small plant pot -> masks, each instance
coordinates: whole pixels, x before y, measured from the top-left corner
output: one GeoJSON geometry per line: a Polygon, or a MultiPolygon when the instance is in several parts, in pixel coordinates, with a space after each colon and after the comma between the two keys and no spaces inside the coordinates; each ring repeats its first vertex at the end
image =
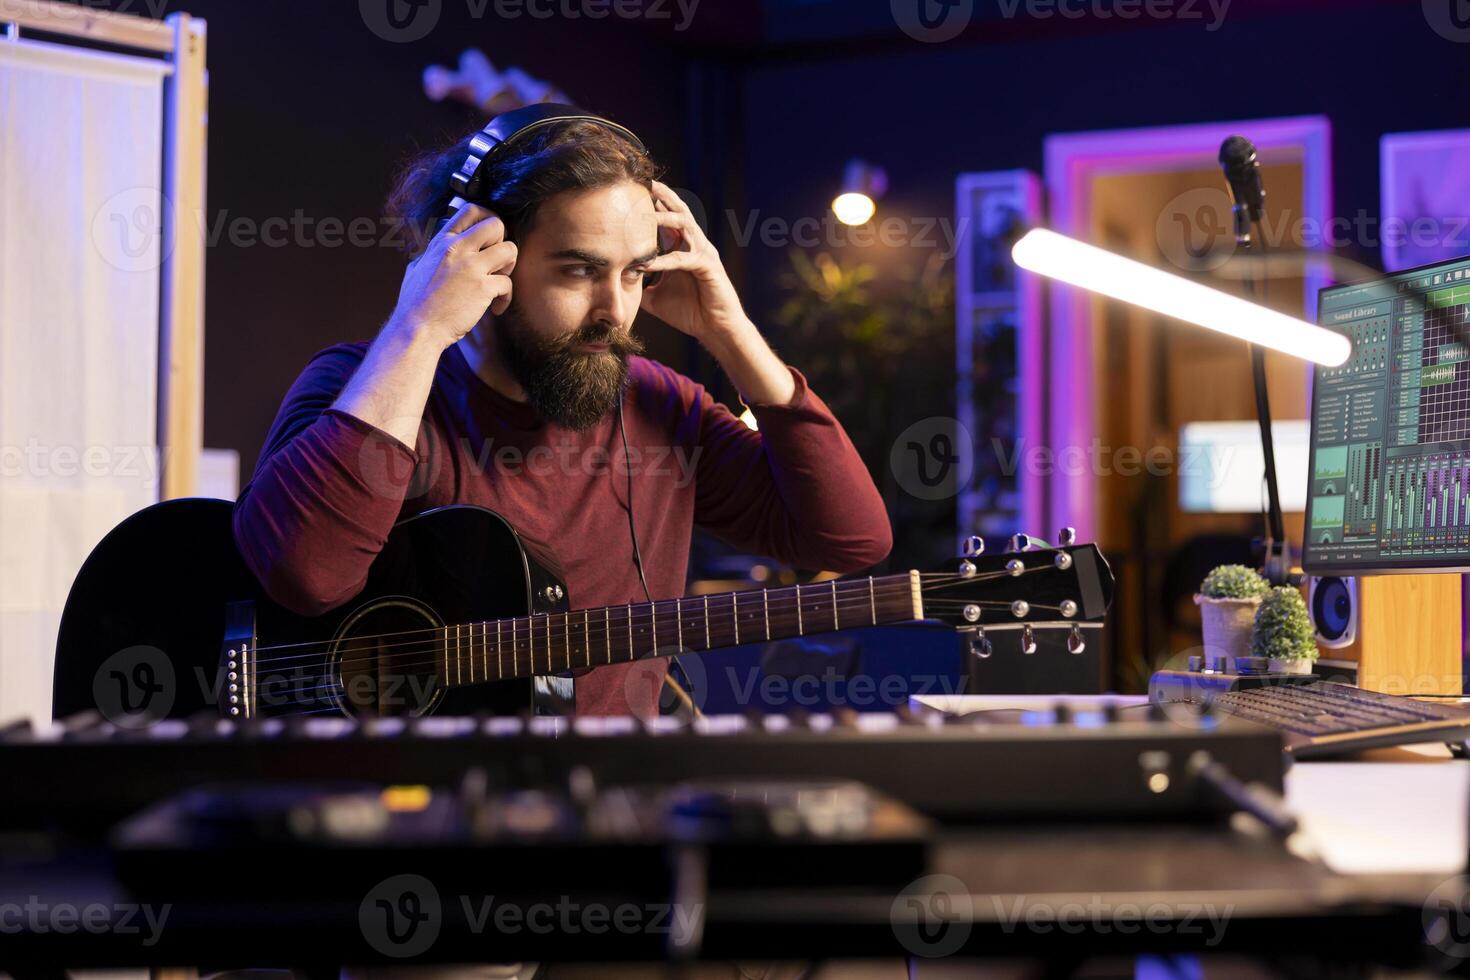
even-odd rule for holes
{"type": "Polygon", "coordinates": [[[1233,670],[1235,658],[1249,656],[1251,652],[1254,618],[1261,599],[1257,597],[1240,599],[1232,598],[1214,598],[1197,594],[1193,597],[1201,612],[1205,666],[1233,670]],[[1220,658],[1228,658],[1222,663],[1220,658]]]}
{"type": "Polygon", "coordinates": [[[1270,658],[1269,663],[1271,672],[1280,673],[1304,675],[1312,673],[1313,660],[1309,656],[1290,659],[1270,658]]]}

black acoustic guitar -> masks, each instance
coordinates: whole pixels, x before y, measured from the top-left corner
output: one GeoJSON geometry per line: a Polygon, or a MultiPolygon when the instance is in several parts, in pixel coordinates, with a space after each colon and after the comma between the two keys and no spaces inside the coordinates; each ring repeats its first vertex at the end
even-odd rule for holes
{"type": "Polygon", "coordinates": [[[532,706],[532,678],[573,674],[595,666],[869,626],[935,619],[969,632],[978,649],[994,629],[1024,629],[1023,647],[1031,645],[1031,629],[1069,628],[1074,652],[1082,642],[1077,624],[1100,621],[1112,598],[1113,577],[1095,545],[1036,547],[1026,538],[1021,550],[999,555],[975,553],[942,572],[896,574],[594,608],[574,608],[551,548],[526,538],[496,513],[467,505],[434,509],[396,525],[360,593],[324,616],[302,618],[268,599],[240,558],[232,537],[229,501],[188,499],[157,504],[135,514],[109,533],[89,556],[73,586],[60,622],[52,709],[57,718],[91,710],[127,724],[192,715],[213,707],[224,717],[251,718],[320,713],[370,716],[523,712],[532,706]]]}

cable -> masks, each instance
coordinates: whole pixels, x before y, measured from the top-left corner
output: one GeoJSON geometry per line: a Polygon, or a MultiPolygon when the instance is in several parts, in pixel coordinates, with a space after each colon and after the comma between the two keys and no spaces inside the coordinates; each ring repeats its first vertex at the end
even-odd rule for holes
{"type": "MultiPolygon", "coordinates": [[[[637,536],[634,515],[634,493],[630,450],[624,420],[623,403],[621,398],[618,403],[618,425],[624,452],[625,470],[627,477],[627,514],[634,561],[645,597],[650,604],[654,602],[647,582],[637,536]]],[[[670,656],[671,668],[665,675],[664,682],[669,685],[684,706],[688,708],[695,718],[703,714],[691,694],[672,677],[672,671],[675,667],[683,676],[689,688],[693,687],[688,674],[677,656],[670,656]]]]}
{"type": "Polygon", "coordinates": [[[622,400],[618,402],[618,422],[624,454],[627,483],[627,511],[634,561],[647,602],[653,602],[645,574],[637,537],[633,511],[633,484],[630,450],[625,427],[622,400]]]}

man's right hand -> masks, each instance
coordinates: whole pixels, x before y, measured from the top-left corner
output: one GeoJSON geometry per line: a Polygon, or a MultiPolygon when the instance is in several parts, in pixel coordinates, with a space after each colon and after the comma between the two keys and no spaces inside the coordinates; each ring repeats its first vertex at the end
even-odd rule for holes
{"type": "Polygon", "coordinates": [[[517,260],[517,245],[504,239],[505,227],[500,218],[484,207],[467,202],[430,241],[423,252],[408,265],[401,288],[399,299],[391,321],[422,339],[430,339],[441,351],[456,343],[480,321],[487,308],[497,316],[507,308],[512,299],[511,275],[517,260]]]}

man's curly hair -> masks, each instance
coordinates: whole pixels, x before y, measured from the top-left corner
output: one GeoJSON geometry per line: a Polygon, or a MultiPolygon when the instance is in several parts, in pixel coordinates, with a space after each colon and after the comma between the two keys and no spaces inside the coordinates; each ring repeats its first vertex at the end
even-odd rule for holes
{"type": "MultiPolygon", "coordinates": [[[[487,200],[479,202],[494,211],[506,225],[506,238],[515,241],[532,229],[540,205],[562,191],[593,189],[628,180],[648,186],[660,173],[649,155],[607,127],[585,120],[544,126],[517,142],[515,148],[492,163],[482,174],[483,185],[492,189],[487,200]]],[[[386,202],[387,218],[400,223],[406,233],[404,248],[413,256],[420,255],[439,226],[454,195],[449,186],[450,178],[468,155],[473,132],[449,146],[417,155],[402,169],[386,202]]]]}

